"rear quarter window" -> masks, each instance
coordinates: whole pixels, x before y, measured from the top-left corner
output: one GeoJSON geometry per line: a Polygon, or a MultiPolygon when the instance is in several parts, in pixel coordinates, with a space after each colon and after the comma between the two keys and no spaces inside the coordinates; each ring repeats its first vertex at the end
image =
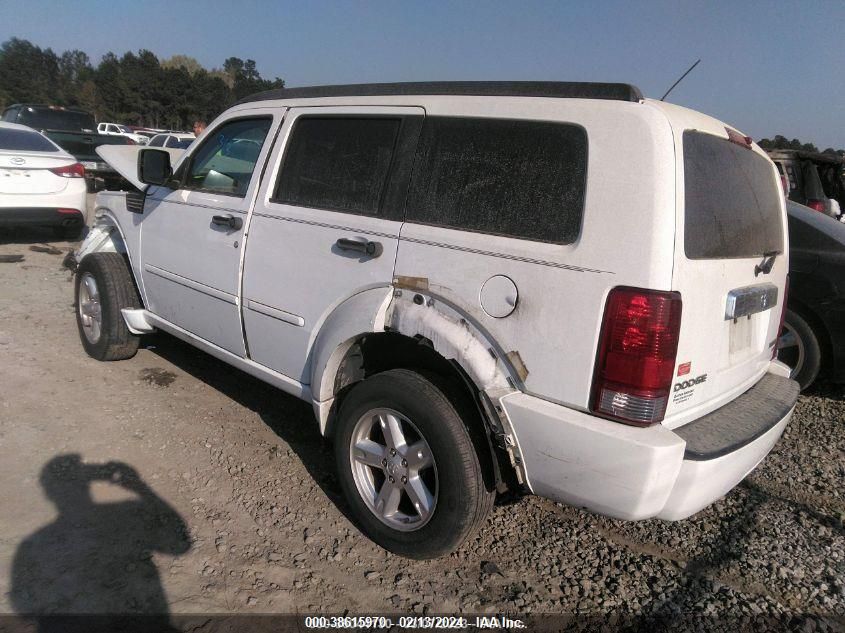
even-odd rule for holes
{"type": "Polygon", "coordinates": [[[685,193],[685,221],[684,246],[687,259],[720,259],[757,257],[770,252],[783,252],[783,231],[780,209],[781,188],[770,162],[750,149],[716,136],[687,129],[683,136],[685,193]]]}
{"type": "Polygon", "coordinates": [[[585,192],[587,156],[587,132],[578,125],[536,121],[477,118],[427,117],[424,124],[406,209],[406,221],[543,242],[570,244],[578,238],[582,220],[585,192]]]}

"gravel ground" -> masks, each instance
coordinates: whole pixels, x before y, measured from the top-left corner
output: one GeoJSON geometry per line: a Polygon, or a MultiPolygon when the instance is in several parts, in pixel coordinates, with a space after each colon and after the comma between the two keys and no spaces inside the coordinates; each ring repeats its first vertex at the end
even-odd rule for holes
{"type": "Polygon", "coordinates": [[[334,475],[331,449],[319,436],[310,407],[166,335],[151,336],[133,360],[102,364],[84,356],[73,321],[71,275],[59,265],[70,244],[44,241],[50,234],[33,231],[0,234],[0,255],[22,254],[21,263],[0,263],[0,603],[0,612],[163,611],[173,613],[467,613],[558,614],[609,617],[611,626],[660,620],[669,628],[737,629],[737,622],[754,622],[754,630],[842,630],[845,616],[845,389],[824,383],[800,399],[795,416],[774,452],[732,494],[686,521],[628,523],[600,517],[532,496],[494,510],[487,524],[454,555],[435,561],[410,561],[390,555],[362,536],[350,521],[334,475]],[[34,246],[55,246],[62,254],[30,249],[34,246]]]}

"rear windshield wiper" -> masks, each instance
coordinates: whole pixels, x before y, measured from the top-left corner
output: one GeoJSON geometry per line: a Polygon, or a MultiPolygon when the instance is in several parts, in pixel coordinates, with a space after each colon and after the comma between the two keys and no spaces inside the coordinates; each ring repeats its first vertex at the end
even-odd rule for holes
{"type": "Polygon", "coordinates": [[[776,250],[763,253],[763,261],[759,264],[755,266],[755,277],[757,277],[760,273],[769,274],[773,267],[777,255],[781,252],[776,250]]]}

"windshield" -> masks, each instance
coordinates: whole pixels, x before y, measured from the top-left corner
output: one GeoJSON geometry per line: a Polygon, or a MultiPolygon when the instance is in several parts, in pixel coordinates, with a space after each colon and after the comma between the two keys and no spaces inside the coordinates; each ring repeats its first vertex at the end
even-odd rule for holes
{"type": "Polygon", "coordinates": [[[173,139],[168,146],[174,148],[185,149],[190,146],[194,139],[173,139]]]}
{"type": "Polygon", "coordinates": [[[759,257],[766,253],[783,253],[783,230],[781,216],[781,186],[769,161],[749,148],[710,134],[687,130],[683,136],[685,193],[685,223],[684,240],[686,256],[690,259],[718,259],[759,257]]]}
{"type": "Polygon", "coordinates": [[[93,116],[83,112],[29,106],[21,109],[17,122],[33,128],[68,131],[94,131],[96,127],[93,116]]]}
{"type": "Polygon", "coordinates": [[[55,152],[61,151],[54,144],[37,132],[24,130],[0,128],[0,150],[24,151],[55,152]]]}
{"type": "Polygon", "coordinates": [[[121,125],[117,125],[118,129],[123,133],[132,133],[132,132],[128,127],[121,125]]]}

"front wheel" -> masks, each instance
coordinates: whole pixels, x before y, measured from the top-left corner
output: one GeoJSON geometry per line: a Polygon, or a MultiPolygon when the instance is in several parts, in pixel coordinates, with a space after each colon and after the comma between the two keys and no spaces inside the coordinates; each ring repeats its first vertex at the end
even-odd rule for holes
{"type": "Polygon", "coordinates": [[[78,267],[75,282],[76,318],[81,341],[86,352],[95,359],[105,361],[127,359],[135,355],[139,345],[139,337],[130,332],[120,311],[124,308],[140,308],[140,301],[124,258],[119,253],[91,253],[83,258],[78,267]]]}
{"type": "Polygon", "coordinates": [[[380,546],[403,556],[420,559],[434,558],[452,552],[480,525],[493,505],[494,493],[487,490],[478,456],[463,420],[443,389],[414,371],[396,369],[377,374],[356,385],[343,403],[338,416],[335,440],[335,453],[340,482],[353,513],[363,531],[380,546]]]}

